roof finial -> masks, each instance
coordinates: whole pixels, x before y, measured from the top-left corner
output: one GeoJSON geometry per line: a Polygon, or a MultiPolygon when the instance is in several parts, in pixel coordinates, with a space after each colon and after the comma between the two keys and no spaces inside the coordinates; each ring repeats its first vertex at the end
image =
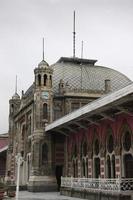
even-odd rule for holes
{"type": "Polygon", "coordinates": [[[75,59],[75,34],[76,36],[75,27],[75,11],[74,9],[73,22],[73,56],[75,59]]]}
{"type": "Polygon", "coordinates": [[[43,39],[43,62],[44,60],[44,37],[43,39]]]}
{"type": "Polygon", "coordinates": [[[83,59],[83,46],[84,44],[82,40],[81,45],[81,59],[83,59]]]}
{"type": "Polygon", "coordinates": [[[17,76],[16,74],[16,78],[15,89],[15,94],[17,94],[17,76]]]}

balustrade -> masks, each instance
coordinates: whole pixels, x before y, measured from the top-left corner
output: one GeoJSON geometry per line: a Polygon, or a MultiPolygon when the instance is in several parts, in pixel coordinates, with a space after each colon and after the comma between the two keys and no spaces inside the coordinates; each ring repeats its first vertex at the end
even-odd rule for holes
{"type": "Polygon", "coordinates": [[[105,179],[85,178],[81,178],[65,177],[61,177],[61,187],[66,187],[78,189],[82,190],[86,189],[87,190],[93,190],[110,191],[114,191],[119,192],[121,190],[125,190],[123,191],[129,190],[133,190],[133,179],[123,179],[117,178],[119,179],[105,179]]]}

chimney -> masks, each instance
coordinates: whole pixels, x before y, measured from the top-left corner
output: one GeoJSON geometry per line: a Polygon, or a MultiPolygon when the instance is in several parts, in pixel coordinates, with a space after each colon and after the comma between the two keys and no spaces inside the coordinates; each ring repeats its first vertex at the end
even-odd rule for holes
{"type": "Polygon", "coordinates": [[[110,79],[106,79],[105,82],[105,93],[107,93],[111,91],[111,80],[110,79]]]}

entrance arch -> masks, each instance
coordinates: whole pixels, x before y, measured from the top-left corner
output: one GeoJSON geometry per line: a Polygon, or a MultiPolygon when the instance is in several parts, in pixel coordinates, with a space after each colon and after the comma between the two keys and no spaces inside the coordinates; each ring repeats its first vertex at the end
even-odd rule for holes
{"type": "Polygon", "coordinates": [[[133,156],[130,154],[125,154],[124,157],[124,164],[125,174],[125,178],[133,178],[133,156]]]}

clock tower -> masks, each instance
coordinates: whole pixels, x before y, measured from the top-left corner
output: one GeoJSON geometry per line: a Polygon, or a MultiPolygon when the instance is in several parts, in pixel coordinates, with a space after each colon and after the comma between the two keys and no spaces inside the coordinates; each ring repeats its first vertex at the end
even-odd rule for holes
{"type": "Polygon", "coordinates": [[[42,60],[38,65],[38,67],[34,69],[35,79],[35,91],[34,95],[35,107],[35,112],[36,116],[35,117],[36,121],[35,122],[36,128],[40,128],[45,126],[45,124],[52,122],[52,109],[53,99],[52,84],[52,80],[53,70],[48,64],[46,61],[42,60]]]}
{"type": "Polygon", "coordinates": [[[47,135],[45,132],[45,128],[46,124],[52,122],[52,113],[53,99],[52,80],[53,70],[44,59],[44,57],[43,56],[43,60],[39,63],[37,68],[35,68],[34,72],[35,76],[34,91],[34,124],[34,130],[31,139],[31,157],[32,167],[28,186],[28,190],[31,191],[44,191],[45,189],[50,191],[55,190],[56,186],[55,172],[54,171],[52,164],[52,150],[51,135],[47,135]]]}

